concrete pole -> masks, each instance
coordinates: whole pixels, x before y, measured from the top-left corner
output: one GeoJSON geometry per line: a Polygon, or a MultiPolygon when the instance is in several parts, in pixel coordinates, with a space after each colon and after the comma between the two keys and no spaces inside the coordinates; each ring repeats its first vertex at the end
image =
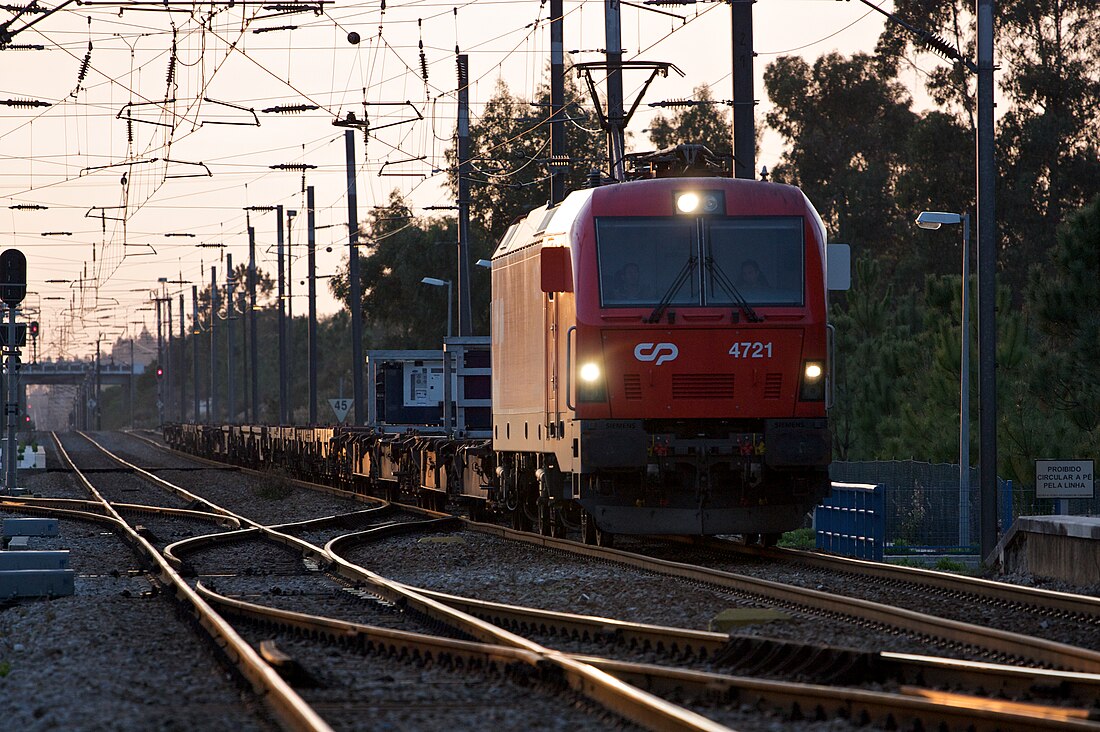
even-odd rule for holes
{"type": "Polygon", "coordinates": [[[196,424],[200,422],[200,384],[198,334],[199,315],[198,306],[198,292],[197,285],[192,285],[192,316],[193,330],[192,341],[193,351],[192,355],[193,377],[193,406],[194,420],[196,424]]]}
{"type": "Polygon", "coordinates": [[[608,128],[607,147],[611,176],[618,181],[625,180],[624,156],[625,152],[625,116],[623,96],[621,33],[621,9],[620,0],[604,0],[605,18],[605,39],[607,67],[607,118],[608,128]]]}
{"type": "Polygon", "coordinates": [[[458,316],[458,331],[461,336],[472,335],[472,319],[469,260],[470,256],[469,210],[470,200],[469,182],[470,166],[469,111],[469,78],[468,55],[458,55],[458,71],[459,77],[457,134],[458,168],[458,250],[457,254],[458,316]]]}
{"type": "Polygon", "coordinates": [[[128,382],[128,405],[130,430],[134,430],[134,344],[132,336],[129,340],[130,350],[130,372],[128,382]]]}
{"type": "Polygon", "coordinates": [[[359,226],[357,218],[357,197],[355,167],[355,152],[354,131],[345,129],[349,231],[349,303],[352,331],[352,361],[354,413],[353,425],[363,425],[366,420],[363,377],[364,361],[362,345],[362,299],[357,245],[358,245],[359,226]]]}
{"type": "Polygon", "coordinates": [[[227,312],[226,340],[227,346],[226,350],[227,372],[227,419],[231,424],[236,422],[236,400],[233,349],[234,294],[235,288],[235,280],[233,272],[232,255],[227,252],[226,259],[227,312]]]}
{"type": "Polygon", "coordinates": [[[178,410],[180,422],[186,422],[186,386],[185,369],[184,365],[185,361],[187,339],[185,327],[185,308],[184,297],[182,289],[179,296],[179,322],[180,344],[178,359],[179,395],[178,410]]]}
{"type": "Polygon", "coordinates": [[[256,425],[258,417],[258,349],[257,326],[257,278],[255,258],[255,231],[253,227],[248,226],[249,246],[248,286],[249,292],[249,331],[251,335],[250,348],[251,366],[250,384],[251,396],[251,422],[256,425]]]}
{"type": "Polygon", "coordinates": [[[211,277],[210,294],[210,340],[210,374],[208,408],[208,418],[211,423],[215,423],[217,419],[217,386],[216,375],[217,371],[216,360],[216,325],[218,306],[218,291],[216,275],[216,267],[212,266],[210,270],[211,277]]]}
{"type": "Polygon", "coordinates": [[[285,258],[286,270],[286,297],[287,327],[286,368],[288,374],[295,373],[294,364],[294,349],[290,344],[295,338],[294,333],[295,329],[293,315],[293,277],[292,266],[293,262],[292,249],[292,243],[293,221],[299,213],[295,210],[287,210],[287,226],[285,258]]]}
{"type": "Polygon", "coordinates": [[[734,178],[755,179],[755,136],[754,115],[755,103],[753,85],[753,27],[752,6],[756,0],[731,0],[732,13],[733,63],[733,136],[734,178]]]}
{"type": "Polygon", "coordinates": [[[996,258],[997,242],[995,210],[996,170],[994,140],[994,0],[976,0],[978,77],[977,84],[977,208],[979,327],[980,494],[981,504],[980,540],[982,560],[989,558],[997,541],[997,447],[996,366],[996,258]]]}
{"type": "Polygon", "coordinates": [[[307,186],[307,257],[308,279],[308,373],[309,393],[308,397],[309,423],[316,424],[318,399],[317,388],[317,335],[316,248],[314,186],[307,186]]]}
{"type": "Polygon", "coordinates": [[[284,425],[288,423],[288,413],[286,339],[286,319],[285,298],[283,205],[277,205],[277,259],[278,337],[279,385],[279,424],[284,425]]]}
{"type": "Polygon", "coordinates": [[[287,216],[286,235],[286,291],[287,315],[291,330],[293,330],[293,242],[293,222],[298,214],[297,210],[289,209],[286,212],[287,216]]]}
{"type": "MultiPolygon", "coordinates": [[[[165,403],[165,415],[170,421],[173,417],[171,408],[173,379],[173,356],[174,352],[173,343],[173,318],[172,301],[167,295],[166,291],[162,291],[167,312],[166,328],[167,332],[167,348],[164,373],[165,381],[164,399],[165,403]]],[[[98,385],[96,397],[97,403],[96,413],[98,421],[100,395],[98,385]]]]}
{"type": "MultiPolygon", "coordinates": [[[[157,336],[157,367],[163,373],[164,362],[163,353],[164,349],[163,344],[162,308],[163,298],[156,298],[157,336]]],[[[157,377],[157,404],[158,424],[164,424],[163,396],[164,398],[162,377],[157,377]]]]}
{"type": "Polygon", "coordinates": [[[965,547],[970,546],[969,501],[970,490],[969,439],[969,384],[970,340],[969,309],[970,305],[969,288],[970,216],[965,213],[961,215],[963,230],[961,310],[961,378],[960,401],[960,440],[959,451],[960,473],[959,518],[959,545],[965,547]]]}
{"type": "Polygon", "coordinates": [[[551,115],[550,129],[551,151],[551,173],[549,205],[553,206],[565,198],[566,169],[556,167],[556,161],[562,160],[566,154],[565,124],[563,119],[564,93],[564,53],[563,30],[563,0],[550,0],[550,11],[551,65],[550,69],[551,115]]]}
{"type": "Polygon", "coordinates": [[[16,464],[16,422],[18,414],[18,404],[17,375],[16,362],[18,358],[18,350],[16,346],[16,307],[8,305],[8,320],[7,377],[6,432],[7,437],[4,454],[5,480],[6,491],[10,495],[14,495],[18,492],[16,464]]]}
{"type": "Polygon", "coordinates": [[[95,388],[95,406],[93,413],[96,431],[102,431],[101,410],[101,360],[100,345],[101,341],[97,337],[96,344],[95,381],[94,390],[95,388]]]}

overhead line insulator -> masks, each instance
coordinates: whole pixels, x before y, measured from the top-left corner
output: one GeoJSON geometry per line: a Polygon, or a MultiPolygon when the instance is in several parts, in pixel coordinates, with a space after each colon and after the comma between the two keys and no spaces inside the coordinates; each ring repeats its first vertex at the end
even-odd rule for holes
{"type": "Polygon", "coordinates": [[[305,104],[299,104],[295,105],[278,105],[260,110],[263,113],[296,114],[303,112],[317,110],[321,108],[317,105],[305,104]]]}
{"type": "Polygon", "coordinates": [[[10,99],[0,100],[0,105],[21,108],[46,107],[52,106],[51,103],[42,100],[26,99],[10,99]]]}

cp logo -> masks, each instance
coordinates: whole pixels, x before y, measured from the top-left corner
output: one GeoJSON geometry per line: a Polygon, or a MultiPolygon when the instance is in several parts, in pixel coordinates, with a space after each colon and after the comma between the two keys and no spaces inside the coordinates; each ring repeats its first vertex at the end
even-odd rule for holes
{"type": "Polygon", "coordinates": [[[667,361],[675,360],[678,356],[678,349],[676,345],[672,343],[663,342],[658,344],[650,343],[639,343],[634,350],[634,354],[636,359],[643,362],[654,362],[658,366],[667,361]]]}

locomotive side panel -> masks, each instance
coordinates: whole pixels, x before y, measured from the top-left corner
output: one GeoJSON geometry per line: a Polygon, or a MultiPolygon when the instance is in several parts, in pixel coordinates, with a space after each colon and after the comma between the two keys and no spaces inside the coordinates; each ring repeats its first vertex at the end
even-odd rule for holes
{"type": "Polygon", "coordinates": [[[493,285],[492,308],[492,363],[493,439],[495,449],[503,451],[542,450],[547,399],[546,299],[540,288],[539,246],[529,246],[494,261],[492,275],[493,285]]]}

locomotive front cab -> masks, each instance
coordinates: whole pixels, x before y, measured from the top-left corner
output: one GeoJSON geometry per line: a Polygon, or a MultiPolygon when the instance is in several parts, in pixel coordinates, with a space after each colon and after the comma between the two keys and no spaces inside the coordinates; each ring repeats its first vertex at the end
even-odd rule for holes
{"type": "Polygon", "coordinates": [[[805,513],[827,494],[830,441],[826,419],[829,386],[824,267],[824,232],[819,218],[800,191],[788,186],[750,181],[703,178],[643,181],[596,189],[573,237],[575,323],[566,339],[568,388],[575,421],[571,464],[575,496],[600,529],[614,533],[775,533],[799,526],[805,513]]]}

